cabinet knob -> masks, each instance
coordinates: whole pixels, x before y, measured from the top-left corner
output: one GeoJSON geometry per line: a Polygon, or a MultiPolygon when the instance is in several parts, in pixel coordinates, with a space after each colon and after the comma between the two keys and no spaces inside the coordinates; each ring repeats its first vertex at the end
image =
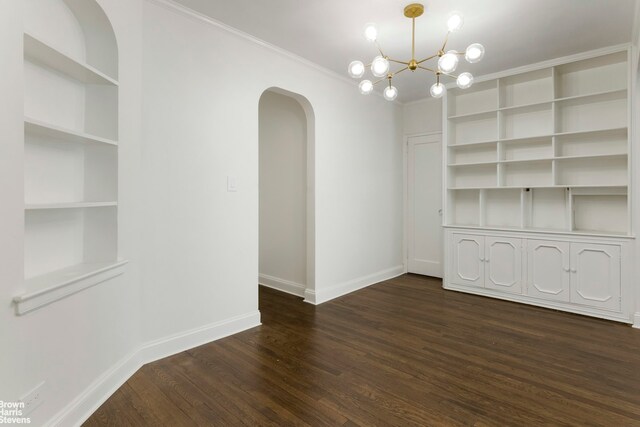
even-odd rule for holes
{"type": "Polygon", "coordinates": [[[572,269],[571,270],[572,273],[576,273],[578,271],[575,269],[576,268],[572,269]]]}
{"type": "Polygon", "coordinates": [[[490,261],[487,257],[484,261],[487,263],[491,262],[490,261]]]}
{"type": "Polygon", "coordinates": [[[480,262],[484,262],[484,258],[480,257],[479,260],[480,262]]]}
{"type": "Polygon", "coordinates": [[[570,268],[568,267],[563,267],[564,271],[566,272],[570,272],[570,268]]]}

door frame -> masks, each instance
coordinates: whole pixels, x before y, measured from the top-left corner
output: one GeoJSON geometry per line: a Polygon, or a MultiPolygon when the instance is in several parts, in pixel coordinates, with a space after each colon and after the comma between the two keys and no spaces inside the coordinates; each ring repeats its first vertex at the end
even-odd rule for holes
{"type": "MultiPolygon", "coordinates": [[[[408,273],[408,262],[409,226],[409,197],[408,199],[409,171],[408,144],[410,138],[426,136],[440,135],[441,151],[443,154],[445,150],[442,131],[433,131],[431,132],[423,132],[407,134],[403,134],[403,251],[402,255],[403,263],[403,270],[405,274],[408,273]]],[[[444,208],[444,191],[442,191],[442,197],[441,204],[443,210],[444,208]]],[[[442,261],[443,265],[443,277],[444,275],[444,247],[443,250],[443,257],[442,261]]],[[[442,219],[445,216],[441,216],[441,228],[444,224],[442,219]]],[[[441,163],[443,160],[443,155],[441,155],[441,163]]]]}

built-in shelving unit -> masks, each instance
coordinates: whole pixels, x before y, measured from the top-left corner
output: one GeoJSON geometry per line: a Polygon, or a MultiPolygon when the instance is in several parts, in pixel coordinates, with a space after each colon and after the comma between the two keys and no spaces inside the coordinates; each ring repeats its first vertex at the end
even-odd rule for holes
{"type": "Polygon", "coordinates": [[[49,11],[59,11],[60,25],[68,25],[70,31],[47,31],[39,17],[26,15],[24,39],[24,77],[25,83],[24,154],[25,234],[24,283],[14,300],[17,314],[23,314],[122,273],[125,262],[118,259],[117,234],[118,178],[118,63],[116,42],[112,27],[104,12],[94,0],[52,0],[49,11]],[[34,26],[38,35],[32,32],[34,26]]]}
{"type": "Polygon", "coordinates": [[[449,89],[445,105],[447,142],[446,155],[446,208],[445,225],[458,226],[622,236],[631,235],[629,178],[630,172],[630,114],[628,63],[628,49],[620,50],[583,59],[482,81],[467,90],[449,89]]]}

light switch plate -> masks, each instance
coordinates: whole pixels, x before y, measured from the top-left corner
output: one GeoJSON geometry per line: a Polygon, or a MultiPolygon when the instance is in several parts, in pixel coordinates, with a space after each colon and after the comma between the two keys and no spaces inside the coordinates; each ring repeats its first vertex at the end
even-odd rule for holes
{"type": "Polygon", "coordinates": [[[227,191],[230,192],[237,192],[237,180],[236,176],[229,175],[228,177],[227,175],[227,191]]]}

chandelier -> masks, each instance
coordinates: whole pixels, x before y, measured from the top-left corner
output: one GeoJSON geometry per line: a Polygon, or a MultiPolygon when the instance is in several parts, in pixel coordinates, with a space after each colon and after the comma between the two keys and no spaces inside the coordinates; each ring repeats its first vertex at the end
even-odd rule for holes
{"type": "Polygon", "coordinates": [[[404,16],[412,19],[412,36],[411,59],[407,61],[395,60],[384,54],[377,40],[377,27],[373,24],[367,24],[365,30],[365,38],[376,45],[379,55],[374,58],[371,63],[365,66],[362,61],[352,61],[348,67],[348,72],[351,77],[360,79],[364,75],[366,68],[370,67],[373,76],[380,79],[373,81],[366,79],[359,83],[360,92],[365,95],[370,94],[377,83],[387,80],[389,85],[382,91],[385,99],[392,101],[398,96],[398,89],[392,85],[392,79],[398,74],[407,70],[414,72],[419,69],[433,73],[436,77],[436,83],[431,86],[430,93],[435,99],[443,96],[446,90],[441,81],[441,75],[456,79],[458,87],[465,89],[470,87],[473,83],[473,76],[468,72],[464,72],[456,76],[454,74],[459,62],[459,56],[464,55],[465,60],[470,63],[477,63],[483,58],[485,51],[483,46],[477,42],[468,46],[464,52],[452,50],[445,51],[450,33],[460,30],[463,24],[463,17],[459,12],[450,13],[447,23],[448,31],[441,49],[434,54],[421,60],[416,60],[415,53],[415,19],[424,13],[424,5],[416,3],[404,7],[404,16]],[[437,58],[437,68],[430,68],[423,65],[425,62],[437,58]],[[390,71],[390,62],[404,65],[404,67],[396,71],[390,71]]]}

